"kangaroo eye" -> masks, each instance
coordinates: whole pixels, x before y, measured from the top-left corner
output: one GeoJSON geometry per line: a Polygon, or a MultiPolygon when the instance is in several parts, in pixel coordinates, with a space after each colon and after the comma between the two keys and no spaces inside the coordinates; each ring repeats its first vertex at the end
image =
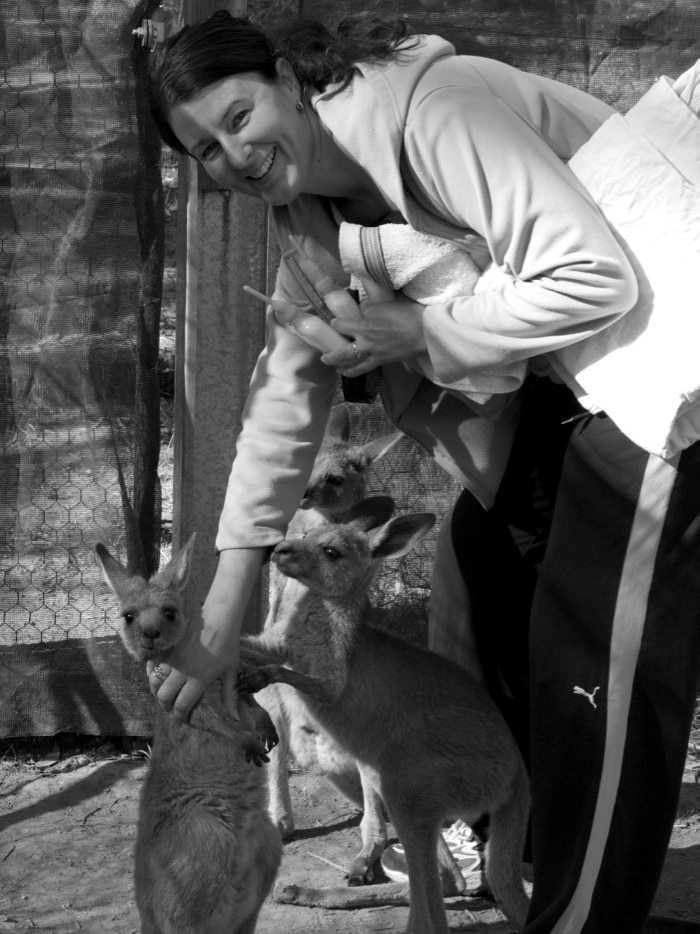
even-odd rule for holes
{"type": "Polygon", "coordinates": [[[331,547],[325,547],[323,550],[325,555],[330,561],[334,561],[338,560],[341,556],[341,552],[335,548],[331,547]]]}
{"type": "Polygon", "coordinates": [[[344,478],[339,475],[330,475],[326,478],[326,482],[331,486],[340,486],[344,483],[344,478]]]}
{"type": "Polygon", "coordinates": [[[177,612],[175,608],[169,607],[165,607],[161,610],[166,619],[171,621],[175,619],[177,612]]]}
{"type": "Polygon", "coordinates": [[[133,623],[136,615],[132,612],[123,612],[122,616],[126,624],[129,625],[133,623]]]}

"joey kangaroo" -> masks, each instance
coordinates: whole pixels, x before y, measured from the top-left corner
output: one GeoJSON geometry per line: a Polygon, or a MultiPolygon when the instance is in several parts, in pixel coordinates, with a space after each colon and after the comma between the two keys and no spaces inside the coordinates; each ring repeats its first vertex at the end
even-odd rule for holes
{"type": "MultiPolygon", "coordinates": [[[[320,728],[297,693],[286,685],[275,683],[260,693],[260,700],[275,722],[280,738],[279,746],[272,752],[269,770],[270,814],[285,838],[294,832],[294,819],[288,779],[287,763],[289,756],[304,768],[314,765],[351,801],[363,809],[361,829],[363,848],[349,867],[349,884],[356,885],[371,881],[373,866],[387,844],[387,830],[382,806],[371,785],[363,780],[362,771],[352,757],[320,728]]],[[[303,536],[312,528],[328,521],[341,522],[348,509],[364,498],[373,465],[389,451],[403,435],[397,431],[362,443],[350,441],[351,420],[349,407],[341,404],[332,409],[325,435],[300,507],[292,519],[288,533],[290,537],[303,536]]],[[[299,581],[281,574],[273,564],[270,571],[270,607],[264,628],[285,626],[305,611],[308,588],[299,581]]]]}
{"type": "MultiPolygon", "coordinates": [[[[301,537],[308,529],[328,521],[341,521],[347,509],[364,499],[372,468],[376,462],[386,455],[402,436],[400,430],[362,442],[350,441],[352,422],[349,407],[339,403],[331,411],[325,433],[306,490],[299,507],[289,524],[288,537],[301,537]]],[[[270,572],[270,602],[265,628],[281,623],[285,617],[294,615],[297,602],[306,591],[304,586],[278,572],[273,566],[270,572]]]]}
{"type": "Polygon", "coordinates": [[[360,762],[385,805],[405,848],[409,872],[410,908],[407,934],[447,934],[448,928],[441,892],[436,851],[440,829],[447,819],[462,818],[471,825],[487,811],[490,816],[490,837],[487,846],[487,878],[495,898],[512,923],[523,926],[529,903],[521,878],[521,861],[529,809],[528,777],[517,747],[498,709],[481,684],[450,660],[367,625],[369,585],[382,560],[406,553],[432,527],[434,516],[423,514],[387,519],[371,498],[356,506],[342,524],[325,524],[308,532],[303,539],[285,540],[275,548],[272,558],[279,570],[309,587],[311,595],[306,613],[280,632],[274,627],[241,643],[244,668],[239,677],[239,688],[254,691],[269,683],[284,682],[302,693],[316,721],[360,762]]]}
{"type": "MultiPolygon", "coordinates": [[[[281,858],[281,837],[268,815],[265,771],[249,763],[266,761],[267,747],[276,741],[273,725],[261,707],[254,710],[244,701],[234,710],[233,672],[210,685],[192,711],[189,722],[179,722],[157,704],[150,766],[141,791],[135,854],[135,892],[143,934],[253,934],[261,906],[274,881],[281,858]]],[[[95,549],[104,577],[120,603],[122,618],[121,636],[127,651],[139,660],[160,661],[186,634],[187,627],[182,610],[182,595],[187,579],[194,536],[166,567],[148,581],[129,572],[101,543],[95,549]]]]}

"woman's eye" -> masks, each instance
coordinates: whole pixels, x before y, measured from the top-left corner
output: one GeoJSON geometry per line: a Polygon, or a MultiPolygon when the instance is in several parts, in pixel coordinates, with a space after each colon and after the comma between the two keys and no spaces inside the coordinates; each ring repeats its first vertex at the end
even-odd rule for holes
{"type": "Polygon", "coordinates": [[[232,118],[231,125],[232,129],[237,129],[241,127],[247,119],[250,112],[248,109],[237,112],[232,118]]]}
{"type": "Polygon", "coordinates": [[[199,160],[203,162],[207,161],[214,157],[218,151],[218,143],[213,141],[206,145],[199,155],[199,160]]]}

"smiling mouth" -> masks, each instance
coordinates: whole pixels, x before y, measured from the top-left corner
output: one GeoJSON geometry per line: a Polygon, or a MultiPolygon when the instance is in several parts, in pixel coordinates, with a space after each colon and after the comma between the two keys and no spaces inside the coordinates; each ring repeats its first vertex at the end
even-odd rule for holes
{"type": "Polygon", "coordinates": [[[264,179],[270,173],[276,157],[276,147],[273,148],[261,167],[258,173],[249,175],[250,178],[256,181],[264,179]]]}

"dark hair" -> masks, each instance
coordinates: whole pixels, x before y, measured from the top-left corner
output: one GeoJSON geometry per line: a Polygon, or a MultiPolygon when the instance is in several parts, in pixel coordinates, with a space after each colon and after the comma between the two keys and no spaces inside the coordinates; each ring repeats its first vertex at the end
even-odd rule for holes
{"type": "Polygon", "coordinates": [[[191,100],[211,85],[225,78],[244,72],[255,72],[271,82],[277,77],[276,62],[281,56],[289,61],[303,89],[323,90],[330,84],[339,83],[342,87],[351,80],[357,62],[372,62],[388,60],[397,57],[397,45],[412,33],[406,19],[387,19],[374,14],[361,13],[344,18],[332,32],[318,21],[299,19],[278,34],[267,33],[247,19],[233,17],[226,11],[221,10],[204,20],[185,27],[167,40],[154,57],[150,87],[151,112],[165,143],[177,151],[184,152],[184,148],[171,129],[167,118],[172,107],[191,100]]]}

